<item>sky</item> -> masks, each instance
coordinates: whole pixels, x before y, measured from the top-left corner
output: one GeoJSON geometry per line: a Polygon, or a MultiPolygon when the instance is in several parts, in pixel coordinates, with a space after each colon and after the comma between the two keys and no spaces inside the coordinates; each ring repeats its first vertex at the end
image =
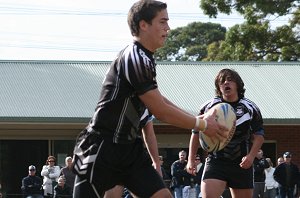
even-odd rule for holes
{"type": "MultiPolygon", "coordinates": [[[[94,61],[109,61],[113,60],[119,51],[132,41],[132,37],[127,24],[127,14],[130,7],[137,0],[41,0],[0,0],[0,60],[71,60],[94,61]]],[[[164,0],[168,4],[169,24],[172,29],[185,26],[192,22],[208,22],[219,23],[227,28],[243,22],[243,18],[237,14],[225,15],[220,15],[215,19],[211,19],[203,14],[199,6],[199,0],[164,0]]],[[[276,24],[286,23],[286,20],[276,19],[276,24]]]]}

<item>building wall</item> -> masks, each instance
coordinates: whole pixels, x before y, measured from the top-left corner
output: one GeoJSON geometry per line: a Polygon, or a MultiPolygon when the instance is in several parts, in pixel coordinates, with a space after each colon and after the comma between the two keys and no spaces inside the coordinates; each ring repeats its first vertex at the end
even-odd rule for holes
{"type": "MultiPolygon", "coordinates": [[[[0,123],[0,139],[5,140],[68,140],[74,140],[80,131],[85,127],[85,123],[43,123],[0,123]]],[[[300,148],[299,144],[300,140],[300,125],[265,125],[265,142],[271,142],[276,144],[276,156],[278,157],[287,151],[293,152],[292,160],[300,166],[300,148]]],[[[171,125],[159,124],[155,124],[154,126],[160,148],[188,148],[188,146],[190,135],[190,130],[178,128],[171,125]]]]}
{"type": "Polygon", "coordinates": [[[273,125],[271,126],[266,126],[265,128],[266,132],[265,139],[268,140],[276,140],[277,146],[277,155],[278,157],[284,153],[284,152],[289,151],[292,153],[292,162],[296,163],[300,168],[300,142],[299,144],[300,138],[300,126],[298,125],[281,126],[277,125],[273,125]]]}
{"type": "MultiPolygon", "coordinates": [[[[283,152],[290,151],[292,154],[292,161],[300,167],[300,125],[287,125],[283,126],[279,125],[264,125],[265,131],[265,143],[276,143],[276,157],[282,156],[283,152]]],[[[155,130],[157,134],[158,141],[163,145],[168,141],[170,141],[173,139],[172,136],[178,140],[176,141],[172,141],[175,145],[172,147],[178,147],[181,145],[185,148],[187,148],[183,146],[188,146],[188,142],[190,135],[190,130],[181,129],[173,126],[167,125],[155,125],[155,130]],[[167,134],[169,138],[161,140],[161,137],[167,134]],[[180,134],[182,136],[177,136],[180,134]],[[184,142],[184,144],[180,143],[184,142]]],[[[276,164],[275,161],[272,163],[276,164]]]]}

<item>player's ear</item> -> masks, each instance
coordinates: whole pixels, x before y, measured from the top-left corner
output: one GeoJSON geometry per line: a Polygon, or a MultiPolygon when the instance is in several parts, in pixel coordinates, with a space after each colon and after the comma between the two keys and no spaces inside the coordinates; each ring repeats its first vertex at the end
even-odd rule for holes
{"type": "Polygon", "coordinates": [[[140,30],[145,31],[149,25],[145,20],[142,20],[139,22],[140,30]]]}

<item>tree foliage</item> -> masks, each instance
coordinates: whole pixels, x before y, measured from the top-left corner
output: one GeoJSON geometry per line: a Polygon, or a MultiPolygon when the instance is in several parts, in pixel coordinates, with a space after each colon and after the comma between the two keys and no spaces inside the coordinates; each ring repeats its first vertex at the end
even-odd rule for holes
{"type": "Polygon", "coordinates": [[[259,15],[263,18],[269,15],[275,15],[282,16],[288,14],[295,8],[299,7],[299,0],[201,0],[200,5],[201,9],[203,10],[205,14],[211,17],[216,17],[220,13],[230,14],[234,10],[247,17],[250,11],[252,14],[259,15]]]}
{"type": "Polygon", "coordinates": [[[219,24],[209,23],[194,22],[189,24],[185,27],[180,27],[170,31],[165,46],[157,50],[155,54],[156,59],[162,61],[162,60],[191,61],[200,61],[207,57],[207,46],[212,43],[220,41],[225,39],[226,29],[219,24]]]}
{"type": "Polygon", "coordinates": [[[185,27],[181,27],[170,31],[169,36],[164,47],[158,50],[155,54],[158,60],[193,61],[300,61],[300,0],[200,0],[200,6],[205,14],[211,17],[216,17],[220,13],[229,14],[233,12],[238,12],[244,16],[245,22],[241,24],[236,24],[227,30],[219,24],[195,22],[190,24],[185,27]],[[286,14],[290,17],[289,23],[275,28],[270,26],[270,21],[286,14]]]}
{"type": "Polygon", "coordinates": [[[242,24],[233,26],[227,31],[225,40],[220,42],[210,44],[208,47],[208,55],[205,61],[247,61],[251,60],[258,61],[300,61],[300,36],[299,32],[300,18],[300,8],[299,6],[300,0],[274,0],[270,1],[252,0],[201,0],[200,7],[205,11],[203,12],[211,17],[216,17],[218,13],[224,13],[229,14],[235,10],[244,16],[246,22],[242,24]],[[289,14],[292,16],[289,24],[284,25],[275,29],[270,29],[270,16],[276,17],[289,14]]]}
{"type": "Polygon", "coordinates": [[[232,26],[227,33],[225,40],[219,43],[215,43],[211,44],[208,48],[208,55],[205,61],[295,61],[299,59],[300,55],[299,51],[300,47],[300,44],[295,33],[290,26],[286,25],[272,30],[267,22],[263,23],[253,24],[244,23],[244,24],[232,26]]]}

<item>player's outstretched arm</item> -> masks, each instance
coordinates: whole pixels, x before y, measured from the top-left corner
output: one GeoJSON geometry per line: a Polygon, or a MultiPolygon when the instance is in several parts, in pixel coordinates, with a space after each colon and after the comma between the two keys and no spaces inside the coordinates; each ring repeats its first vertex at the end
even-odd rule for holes
{"type": "Polygon", "coordinates": [[[174,107],[173,105],[168,104],[164,98],[161,94],[158,89],[154,89],[149,91],[144,94],[139,96],[142,101],[158,120],[162,121],[181,128],[191,129],[195,129],[199,131],[203,131],[209,135],[207,136],[215,135],[216,133],[221,134],[228,129],[225,127],[217,123],[215,119],[215,114],[211,114],[205,115],[203,119],[197,118],[194,116],[186,113],[178,107],[174,107]]]}
{"type": "Polygon", "coordinates": [[[192,133],[191,136],[189,144],[189,152],[187,168],[188,173],[193,174],[191,175],[196,175],[196,170],[195,159],[198,149],[200,145],[199,140],[199,133],[192,133]]]}

